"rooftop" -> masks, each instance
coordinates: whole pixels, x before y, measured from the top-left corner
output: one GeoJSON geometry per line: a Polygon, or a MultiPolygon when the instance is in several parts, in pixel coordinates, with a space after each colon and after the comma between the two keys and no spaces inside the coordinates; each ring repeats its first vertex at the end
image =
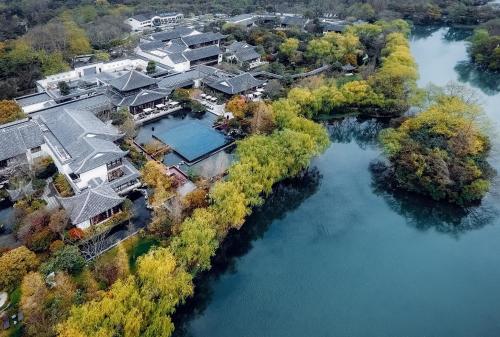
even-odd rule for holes
{"type": "Polygon", "coordinates": [[[189,50],[183,53],[187,60],[192,61],[200,60],[201,59],[218,55],[222,53],[221,49],[216,45],[212,45],[208,46],[189,50]]]}
{"type": "Polygon", "coordinates": [[[16,98],[15,101],[22,107],[23,107],[40,103],[46,102],[52,100],[52,99],[48,94],[44,92],[39,92],[41,93],[37,93],[24,96],[16,98]]]}
{"type": "Polygon", "coordinates": [[[68,213],[73,224],[78,224],[86,221],[102,213],[119,205],[123,202],[124,198],[120,197],[108,184],[102,184],[96,187],[87,189],[83,192],[72,197],[64,198],[59,199],[62,205],[68,213]]]}
{"type": "Polygon", "coordinates": [[[149,36],[150,40],[154,40],[158,41],[167,42],[174,39],[189,35],[195,33],[197,33],[197,31],[191,28],[186,27],[182,26],[179,26],[170,30],[154,33],[149,36]]]}
{"type": "Polygon", "coordinates": [[[108,84],[120,91],[129,91],[138,89],[146,87],[156,83],[156,80],[146,75],[135,70],[131,70],[123,75],[108,81],[108,84]]]}
{"type": "Polygon", "coordinates": [[[24,153],[28,150],[42,145],[44,142],[41,130],[34,121],[27,119],[22,119],[24,120],[17,121],[0,126],[0,160],[3,160],[15,157],[24,153]]]}
{"type": "Polygon", "coordinates": [[[64,109],[57,114],[45,113],[39,115],[39,122],[42,127],[43,133],[47,143],[63,164],[68,164],[75,174],[81,173],[93,169],[113,160],[123,157],[126,153],[112,142],[118,139],[122,136],[117,129],[109,124],[105,124],[90,112],[83,110],[76,110],[64,109]]]}
{"type": "Polygon", "coordinates": [[[225,78],[219,79],[215,81],[206,82],[207,85],[212,88],[227,94],[232,95],[239,94],[251,89],[255,88],[260,85],[264,83],[264,81],[259,80],[254,77],[249,73],[244,73],[231,78],[225,78]]]}
{"type": "Polygon", "coordinates": [[[220,40],[226,37],[220,33],[208,32],[204,33],[186,36],[181,37],[181,40],[189,47],[200,44],[216,41],[220,40]]]}

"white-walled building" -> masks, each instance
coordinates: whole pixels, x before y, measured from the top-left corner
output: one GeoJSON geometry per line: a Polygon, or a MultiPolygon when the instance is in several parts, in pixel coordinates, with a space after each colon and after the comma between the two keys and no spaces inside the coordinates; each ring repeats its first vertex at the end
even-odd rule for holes
{"type": "Polygon", "coordinates": [[[5,183],[12,175],[25,169],[29,170],[32,166],[35,160],[45,154],[42,148],[44,141],[42,134],[37,124],[30,119],[26,118],[18,121],[0,125],[0,184],[5,183]]]}
{"type": "Polygon", "coordinates": [[[187,71],[194,66],[199,65],[211,65],[221,63],[223,53],[220,47],[220,41],[226,37],[219,33],[208,32],[196,34],[192,32],[188,35],[163,42],[164,39],[141,43],[135,50],[136,54],[142,57],[170,67],[177,72],[187,71]]]}
{"type": "Polygon", "coordinates": [[[178,25],[182,23],[184,16],[182,13],[162,13],[160,14],[139,14],[129,18],[124,22],[130,25],[133,31],[142,31],[147,29],[160,28],[178,25]]]}
{"type": "Polygon", "coordinates": [[[80,192],[104,183],[109,184],[117,193],[125,193],[139,185],[139,173],[125,157],[127,152],[121,150],[114,142],[124,136],[116,128],[100,120],[89,111],[79,110],[62,109],[58,114],[42,113],[35,118],[40,126],[44,139],[43,150],[52,157],[60,173],[65,175],[76,193],[80,192]]]}
{"type": "Polygon", "coordinates": [[[37,88],[39,92],[43,92],[57,89],[59,82],[86,81],[90,84],[97,84],[97,75],[104,72],[111,73],[136,69],[146,69],[149,61],[138,58],[134,59],[123,59],[107,62],[101,62],[77,67],[72,70],[48,76],[43,79],[36,82],[37,88]]]}

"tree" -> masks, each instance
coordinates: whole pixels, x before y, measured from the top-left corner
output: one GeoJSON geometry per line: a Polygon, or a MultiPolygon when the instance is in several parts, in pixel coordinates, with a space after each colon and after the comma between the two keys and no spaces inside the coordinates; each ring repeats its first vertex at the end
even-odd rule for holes
{"type": "Polygon", "coordinates": [[[247,110],[248,106],[247,102],[244,96],[238,95],[236,95],[231,98],[226,104],[226,110],[230,111],[235,117],[240,118],[240,119],[245,117],[245,114],[247,110]]]}
{"type": "Polygon", "coordinates": [[[163,165],[157,162],[153,161],[148,161],[142,170],[142,180],[147,186],[153,190],[153,194],[149,196],[149,201],[154,207],[158,207],[164,205],[166,201],[172,194],[171,187],[172,187],[172,183],[170,179],[166,174],[166,171],[163,165]]]}
{"type": "Polygon", "coordinates": [[[275,126],[274,117],[271,106],[269,106],[263,102],[251,103],[249,108],[251,116],[251,127],[252,133],[261,133],[268,134],[272,132],[275,126]]]}
{"type": "Polygon", "coordinates": [[[0,124],[3,124],[11,122],[25,117],[25,115],[21,108],[15,101],[11,100],[4,100],[0,101],[0,124]]]}
{"type": "Polygon", "coordinates": [[[283,85],[277,80],[273,80],[275,79],[269,81],[265,88],[265,89],[264,93],[266,97],[272,100],[275,100],[279,98],[283,95],[284,89],[283,85]]]}
{"type": "Polygon", "coordinates": [[[147,74],[154,74],[156,71],[156,63],[153,61],[149,61],[147,65],[147,66],[146,70],[147,74]]]}
{"type": "Polygon", "coordinates": [[[490,147],[488,138],[482,133],[477,119],[478,107],[467,103],[455,96],[442,96],[437,98],[436,102],[425,111],[414,117],[408,119],[396,129],[388,129],[383,131],[380,136],[384,150],[390,161],[391,165],[390,169],[394,176],[396,185],[403,189],[422,194],[427,195],[436,200],[443,200],[461,205],[465,205],[481,199],[489,189],[489,180],[491,169],[486,161],[487,155],[490,147]]]}
{"type": "Polygon", "coordinates": [[[61,271],[67,272],[71,274],[75,274],[81,271],[85,264],[85,260],[77,247],[72,245],[66,245],[61,249],[55,252],[51,258],[47,262],[42,265],[40,269],[43,274],[47,275],[52,272],[61,271]]]}
{"type": "Polygon", "coordinates": [[[50,216],[50,221],[48,225],[52,232],[59,235],[63,241],[64,237],[64,232],[69,223],[69,218],[65,210],[64,209],[60,209],[60,210],[53,212],[50,216]]]}
{"type": "Polygon", "coordinates": [[[97,280],[105,283],[107,287],[111,286],[114,283],[119,279],[125,280],[129,273],[129,263],[127,254],[124,247],[122,245],[118,245],[117,247],[110,252],[108,252],[97,259],[93,267],[97,280]]]}
{"type": "Polygon", "coordinates": [[[11,290],[21,281],[22,277],[30,271],[34,270],[39,266],[39,261],[35,253],[29,250],[24,246],[22,246],[6,252],[0,256],[0,275],[3,275],[0,279],[0,289],[11,290]]]}
{"type": "Polygon", "coordinates": [[[26,275],[22,281],[21,292],[22,294],[20,306],[24,316],[25,331],[28,336],[47,337],[56,336],[56,325],[67,317],[71,307],[75,302],[76,287],[69,276],[63,273],[56,273],[54,281],[54,285],[49,289],[41,274],[32,272],[26,275]]]}
{"type": "Polygon", "coordinates": [[[192,271],[195,274],[200,271],[209,269],[211,257],[215,255],[215,252],[218,246],[217,236],[217,232],[215,228],[216,219],[212,211],[204,208],[200,208],[195,210],[192,216],[184,221],[181,227],[180,234],[174,237],[171,245],[174,255],[178,258],[180,262],[188,271],[192,271]]]}
{"type": "Polygon", "coordinates": [[[61,81],[59,82],[58,83],[58,88],[62,96],[65,96],[70,94],[70,88],[66,81],[61,81]]]}
{"type": "Polygon", "coordinates": [[[188,89],[180,88],[173,90],[172,96],[171,96],[173,100],[180,102],[181,104],[185,104],[189,102],[190,102],[190,93],[188,89]]]}
{"type": "Polygon", "coordinates": [[[287,59],[293,62],[297,57],[299,45],[299,40],[295,38],[287,38],[287,39],[283,41],[279,48],[280,53],[286,57],[286,59],[287,59]]]}

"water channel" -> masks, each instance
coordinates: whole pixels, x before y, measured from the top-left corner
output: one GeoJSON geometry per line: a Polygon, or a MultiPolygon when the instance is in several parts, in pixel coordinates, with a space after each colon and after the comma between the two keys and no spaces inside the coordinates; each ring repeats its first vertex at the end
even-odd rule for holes
{"type": "MultiPolygon", "coordinates": [[[[308,174],[301,178],[282,184],[262,208],[256,210],[240,232],[233,235],[216,257],[213,270],[198,282],[195,297],[180,309],[176,317],[177,336],[223,337],[390,336],[420,337],[425,336],[500,336],[500,190],[497,178],[490,192],[480,206],[460,210],[410,195],[389,193],[376,183],[368,166],[381,155],[375,138],[381,127],[377,122],[350,118],[330,126],[332,145],[323,155],[315,160],[308,174]]],[[[431,82],[441,86],[454,79],[477,89],[493,127],[500,122],[500,77],[477,71],[466,62],[465,33],[444,28],[421,28],[412,34],[411,47],[420,69],[420,85],[424,86],[431,82]]],[[[500,172],[498,137],[494,137],[490,162],[500,172]]]]}

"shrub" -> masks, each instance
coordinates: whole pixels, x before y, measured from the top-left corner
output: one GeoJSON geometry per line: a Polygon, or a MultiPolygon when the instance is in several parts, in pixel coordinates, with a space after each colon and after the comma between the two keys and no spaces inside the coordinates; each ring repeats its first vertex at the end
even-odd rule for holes
{"type": "Polygon", "coordinates": [[[59,271],[63,271],[67,272],[71,274],[75,274],[81,271],[85,265],[85,260],[77,247],[72,245],[68,245],[55,252],[51,258],[45,263],[41,266],[40,270],[43,274],[47,275],[53,272],[59,271]]]}
{"type": "Polygon", "coordinates": [[[64,175],[60,173],[58,173],[55,177],[53,182],[55,187],[59,193],[62,197],[69,197],[74,195],[73,189],[72,189],[70,184],[64,175]]]}
{"type": "Polygon", "coordinates": [[[0,256],[0,290],[4,289],[9,290],[14,288],[18,284],[19,284],[23,276],[29,272],[35,270],[39,263],[37,255],[24,246],[22,246],[6,252],[0,256]]]}

